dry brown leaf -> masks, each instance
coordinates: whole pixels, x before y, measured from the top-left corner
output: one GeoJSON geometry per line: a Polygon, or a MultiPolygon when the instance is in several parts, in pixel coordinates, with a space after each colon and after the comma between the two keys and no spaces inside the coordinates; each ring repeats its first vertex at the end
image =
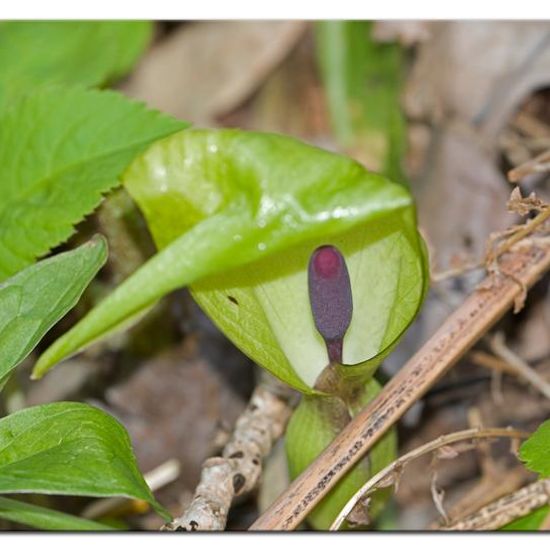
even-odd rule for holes
{"type": "Polygon", "coordinates": [[[418,147],[427,152],[422,169],[414,165],[418,180],[415,184],[419,203],[419,219],[435,248],[438,271],[446,270],[451,256],[460,251],[480,258],[485,240],[490,233],[510,225],[513,220],[500,206],[507,201],[508,187],[498,164],[498,135],[506,126],[519,106],[535,89],[550,83],[550,46],[550,24],[543,22],[489,22],[453,21],[430,23],[428,39],[420,44],[405,90],[404,105],[409,118],[432,125],[432,134],[427,147],[424,134],[418,147]]]}
{"type": "Polygon", "coordinates": [[[369,509],[371,498],[367,496],[367,498],[360,500],[350,513],[347,518],[348,523],[353,526],[367,526],[370,524],[369,509]]]}
{"type": "Polygon", "coordinates": [[[424,176],[416,183],[420,222],[436,252],[431,262],[435,271],[445,271],[457,253],[470,257],[481,258],[484,251],[486,240],[490,233],[503,229],[513,223],[513,216],[505,211],[502,205],[506,203],[509,195],[507,184],[495,165],[494,160],[484,150],[483,144],[472,127],[465,124],[450,123],[440,130],[427,159],[424,176]]]}
{"type": "Polygon", "coordinates": [[[306,28],[307,23],[299,21],[211,21],[191,23],[174,32],[154,47],[144,58],[128,81],[122,86],[122,90],[130,96],[145,101],[151,106],[198,125],[213,125],[216,118],[236,107],[249,96],[292,49],[306,28]]]}
{"type": "Polygon", "coordinates": [[[436,121],[451,116],[475,124],[485,137],[495,139],[498,132],[502,130],[519,104],[534,90],[547,85],[550,81],[550,28],[549,22],[517,21],[454,21],[450,22],[433,22],[429,30],[430,38],[420,45],[418,58],[408,85],[405,99],[408,112],[412,116],[436,121]]]}
{"type": "Polygon", "coordinates": [[[511,212],[515,212],[522,216],[525,216],[533,210],[540,210],[549,206],[542,200],[538,198],[533,191],[528,197],[522,197],[520,187],[515,187],[511,194],[507,204],[507,209],[511,212]]]}

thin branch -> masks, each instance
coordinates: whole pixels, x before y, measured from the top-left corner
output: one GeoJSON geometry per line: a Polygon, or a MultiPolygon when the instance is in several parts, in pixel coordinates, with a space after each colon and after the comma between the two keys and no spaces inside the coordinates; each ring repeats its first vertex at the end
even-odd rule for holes
{"type": "Polygon", "coordinates": [[[531,434],[508,428],[491,428],[487,429],[477,428],[473,428],[441,436],[412,450],[399,458],[380,471],[366,482],[353,496],[346,504],[332,524],[330,530],[338,530],[346,518],[356,505],[373,491],[382,486],[384,487],[388,486],[388,478],[393,483],[395,476],[400,474],[408,463],[420,457],[446,447],[454,443],[475,439],[504,437],[515,438],[526,438],[531,434]]]}
{"type": "Polygon", "coordinates": [[[516,375],[522,378],[528,382],[538,391],[548,399],[550,399],[550,384],[545,380],[531,367],[520,357],[507,347],[505,343],[503,334],[499,331],[490,341],[490,346],[493,352],[510,366],[514,370],[516,375]]]}
{"type": "MultiPolygon", "coordinates": [[[[517,243],[532,233],[547,221],[550,217],[550,206],[546,204],[541,207],[540,212],[533,218],[527,221],[525,224],[515,227],[512,235],[489,252],[486,257],[486,264],[490,264],[503,254],[508,251],[517,243]]],[[[529,197],[523,200],[528,201],[529,197]]]]}
{"type": "Polygon", "coordinates": [[[289,388],[273,382],[269,384],[260,384],[254,392],[246,410],[237,420],[234,432],[222,452],[222,456],[210,458],[203,463],[200,481],[191,503],[183,515],[164,527],[163,530],[204,531],[219,531],[225,528],[229,509],[234,498],[250,492],[256,487],[262,471],[262,461],[269,453],[274,442],[283,434],[292,410],[288,402],[291,395],[289,388]]]}
{"type": "Polygon", "coordinates": [[[498,529],[517,519],[525,516],[544,505],[550,503],[550,479],[541,479],[484,507],[463,519],[444,527],[440,530],[461,531],[485,531],[498,529]]]}
{"type": "Polygon", "coordinates": [[[509,171],[507,175],[510,182],[518,182],[526,176],[535,173],[542,173],[550,171],[550,150],[546,151],[509,171]]]}
{"type": "Polygon", "coordinates": [[[493,354],[478,350],[474,350],[467,356],[473,363],[496,372],[509,374],[514,376],[518,376],[517,370],[506,361],[497,357],[493,354]]]}
{"type": "Polygon", "coordinates": [[[445,492],[442,488],[438,486],[437,481],[437,470],[433,469],[432,473],[430,485],[430,490],[433,502],[438,512],[445,523],[445,524],[449,524],[449,518],[447,513],[444,507],[443,503],[445,492]]]}
{"type": "Polygon", "coordinates": [[[480,261],[481,262],[472,262],[466,263],[460,266],[439,272],[431,273],[431,283],[439,283],[448,279],[456,277],[473,270],[480,269],[484,267],[484,263],[480,261]]]}
{"type": "Polygon", "coordinates": [[[295,528],[327,493],[372,447],[408,409],[498,321],[511,306],[523,290],[516,280],[526,287],[533,285],[550,267],[550,240],[543,238],[530,238],[516,245],[501,258],[501,272],[490,273],[483,283],[446,321],[430,339],[368,405],[358,413],[323,452],[289,487],[259,519],[251,526],[251,530],[290,530],[295,528]],[[514,279],[504,276],[503,273],[514,273],[514,279]]]}

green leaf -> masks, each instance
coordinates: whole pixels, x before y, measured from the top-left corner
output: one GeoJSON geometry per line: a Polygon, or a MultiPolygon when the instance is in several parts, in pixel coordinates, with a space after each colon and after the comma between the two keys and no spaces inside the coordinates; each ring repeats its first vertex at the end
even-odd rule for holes
{"type": "MultiPolygon", "coordinates": [[[[538,473],[542,477],[550,477],[550,419],[542,423],[538,428],[521,446],[519,452],[519,456],[529,470],[538,473]]],[[[525,531],[530,531],[537,530],[550,511],[550,506],[544,506],[527,515],[512,522],[502,528],[502,530],[525,531]]]]}
{"type": "Polygon", "coordinates": [[[193,285],[194,296],[229,337],[254,360],[294,387],[306,392],[326,363],[324,344],[314,328],[305,288],[308,254],[320,243],[336,244],[349,253],[350,277],[361,287],[354,291],[354,315],[344,359],[351,362],[370,359],[401,334],[417,311],[425,289],[426,267],[421,240],[417,232],[411,196],[404,188],[370,172],[356,162],[283,136],[233,130],[187,130],[154,145],[128,169],[123,182],[143,210],[158,246],[163,249],[46,351],[35,367],[34,376],[41,376],[59,360],[128,323],[168,292],[182,286],[193,285]]]}
{"type": "Polygon", "coordinates": [[[525,462],[526,467],[534,472],[538,473],[543,477],[550,477],[550,419],[542,423],[534,433],[521,445],[519,454],[521,459],[525,462]]]}
{"type": "MultiPolygon", "coordinates": [[[[286,433],[286,448],[290,475],[293,480],[304,471],[332,441],[346,423],[342,418],[347,414],[355,414],[376,396],[381,386],[372,378],[366,385],[364,392],[352,411],[348,411],[345,405],[336,397],[304,396],[291,418],[286,433]]],[[[336,484],[307,517],[307,520],[315,530],[327,530],[348,501],[368,479],[392,461],[396,455],[396,431],[390,430],[369,452],[368,457],[358,463],[336,484]]],[[[372,522],[382,510],[390,494],[387,490],[375,492],[370,501],[368,515],[372,522]]],[[[345,523],[344,528],[350,527],[345,523]]]]}
{"type": "Polygon", "coordinates": [[[151,22],[129,21],[14,21],[0,23],[0,110],[21,96],[33,91],[38,85],[49,83],[73,85],[97,86],[119,78],[129,71],[147,47],[152,35],[152,26],[151,22]]]}
{"type": "Polygon", "coordinates": [[[394,43],[378,43],[372,37],[373,22],[363,21],[321,21],[316,23],[316,45],[320,69],[325,88],[332,124],[336,137],[343,147],[357,155],[369,167],[383,173],[393,180],[402,183],[405,179],[401,165],[406,148],[406,135],[405,122],[400,105],[400,97],[403,87],[403,54],[401,46],[394,43]]]}
{"type": "Polygon", "coordinates": [[[5,383],[9,374],[32,350],[48,330],[74,306],[87,286],[107,259],[107,247],[104,238],[96,237],[89,242],[72,251],[56,255],[27,268],[0,284],[0,380],[5,383]]]}
{"type": "Polygon", "coordinates": [[[133,454],[129,437],[123,426],[106,413],[94,407],[80,403],[60,402],[27,408],[0,419],[0,493],[37,493],[102,497],[119,496],[144,500],[152,505],[159,514],[169,520],[169,515],[154,498],[138,468],[133,454]]]}
{"type": "Polygon", "coordinates": [[[67,239],[73,231],[73,226],[98,205],[104,193],[118,184],[117,179],[129,163],[152,142],[182,128],[186,124],[154,111],[147,110],[144,105],[130,101],[120,94],[114,92],[50,87],[26,98],[0,118],[0,191],[2,198],[0,205],[0,280],[33,263],[35,259],[67,239]]]}
{"type": "Polygon", "coordinates": [[[44,530],[75,531],[111,531],[114,529],[108,525],[43,507],[13,499],[4,497],[0,497],[0,518],[13,522],[22,524],[44,530]]]}
{"type": "Polygon", "coordinates": [[[544,520],[548,515],[550,511],[550,506],[544,506],[521,518],[517,519],[501,528],[504,531],[537,531],[544,520]]]}

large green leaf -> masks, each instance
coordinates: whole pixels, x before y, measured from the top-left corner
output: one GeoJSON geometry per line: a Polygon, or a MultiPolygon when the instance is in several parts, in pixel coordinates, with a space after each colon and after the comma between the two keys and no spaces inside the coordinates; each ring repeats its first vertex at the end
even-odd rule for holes
{"type": "Polygon", "coordinates": [[[117,289],[47,351],[38,362],[33,373],[38,377],[60,360],[132,319],[169,291],[190,284],[197,299],[215,321],[245,353],[284,381],[306,392],[326,363],[325,347],[313,326],[307,296],[305,271],[310,252],[319,244],[338,244],[348,255],[354,295],[354,319],[345,343],[344,360],[351,362],[363,361],[383,352],[402,332],[417,312],[425,287],[425,256],[416,228],[411,196],[404,188],[370,172],[356,162],[282,136],[232,130],[187,130],[156,144],[132,164],[124,177],[124,184],[141,207],[161,251],[117,289]]]}
{"type": "Polygon", "coordinates": [[[104,239],[98,237],[72,251],[56,255],[27,268],[0,284],[0,380],[5,380],[9,374],[32,350],[48,330],[76,304],[83,291],[106,260],[107,256],[107,247],[104,239]]]}
{"type": "Polygon", "coordinates": [[[117,178],[136,155],[152,142],[182,128],[186,124],[146,108],[143,104],[133,102],[114,92],[50,87],[26,98],[0,117],[0,192],[2,199],[0,206],[0,281],[25,267],[70,236],[74,225],[97,206],[105,193],[117,184],[117,178]]]}
{"type": "Polygon", "coordinates": [[[101,497],[119,496],[144,500],[151,504],[165,519],[170,516],[154,498],[137,466],[128,435],[123,426],[103,411],[82,403],[59,402],[23,409],[0,420],[0,493],[36,493],[101,497]]]}
{"type": "Polygon", "coordinates": [[[151,22],[129,21],[15,21],[0,23],[0,110],[18,97],[33,91],[38,85],[46,83],[81,84],[88,86],[100,85],[118,78],[130,70],[149,43],[152,33],[152,26],[151,22]]]}
{"type": "Polygon", "coordinates": [[[110,531],[114,529],[107,525],[40,506],[5,497],[0,497],[0,518],[44,530],[77,531],[110,531]]]}
{"type": "Polygon", "coordinates": [[[538,428],[520,447],[520,458],[524,461],[527,468],[539,474],[543,477],[550,477],[550,419],[542,423],[538,428]]]}
{"type": "Polygon", "coordinates": [[[406,134],[404,118],[399,104],[403,85],[403,53],[400,45],[393,43],[377,43],[372,37],[373,22],[363,21],[321,21],[316,24],[316,44],[319,63],[334,133],[341,145],[366,163],[366,165],[383,173],[401,184],[405,179],[401,165],[406,146],[406,134]]]}

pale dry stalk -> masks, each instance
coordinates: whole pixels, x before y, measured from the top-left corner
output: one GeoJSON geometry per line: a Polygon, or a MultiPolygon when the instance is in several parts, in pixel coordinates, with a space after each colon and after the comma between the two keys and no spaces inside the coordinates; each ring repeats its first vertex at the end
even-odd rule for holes
{"type": "MultiPolygon", "coordinates": [[[[506,437],[511,438],[526,438],[530,434],[509,428],[473,428],[441,436],[412,450],[394,461],[371,478],[360,488],[346,504],[332,524],[329,530],[337,530],[356,505],[376,489],[396,484],[398,478],[408,463],[425,455],[442,449],[445,454],[453,456],[454,450],[447,448],[454,443],[477,439],[506,437]]],[[[460,453],[456,451],[456,456],[460,453]]]]}
{"type": "Polygon", "coordinates": [[[550,399],[550,383],[545,380],[528,364],[520,357],[514,353],[511,349],[506,346],[503,333],[499,332],[492,337],[490,344],[492,351],[509,365],[516,375],[530,383],[532,386],[548,399],[550,399]]]}
{"type": "Polygon", "coordinates": [[[550,151],[545,151],[536,157],[509,171],[508,176],[509,181],[513,182],[517,182],[526,176],[535,173],[542,173],[550,171],[550,151]]]}

